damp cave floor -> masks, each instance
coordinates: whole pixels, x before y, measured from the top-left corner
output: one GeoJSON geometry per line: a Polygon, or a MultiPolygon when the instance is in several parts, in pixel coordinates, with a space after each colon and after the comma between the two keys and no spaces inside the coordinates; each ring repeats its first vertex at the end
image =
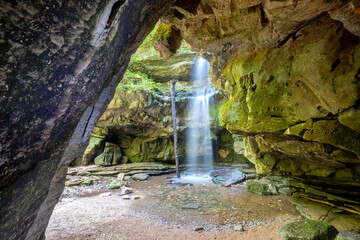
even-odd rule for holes
{"type": "Polygon", "coordinates": [[[55,208],[46,231],[46,238],[55,240],[60,239],[93,239],[112,240],[171,239],[175,240],[206,239],[227,239],[231,240],[242,239],[272,240],[283,239],[279,233],[279,228],[287,223],[302,218],[293,205],[289,201],[289,197],[281,196],[260,196],[247,191],[244,183],[227,187],[220,186],[211,182],[205,183],[194,183],[193,185],[177,186],[168,185],[168,177],[174,177],[174,173],[160,176],[151,176],[147,181],[132,181],[128,186],[134,191],[130,196],[138,195],[139,199],[124,200],[120,195],[120,190],[107,191],[106,189],[111,177],[87,187],[87,193],[83,191],[83,187],[75,186],[70,188],[72,194],[64,194],[55,208]],[[110,196],[104,197],[100,195],[105,192],[111,192],[110,196]],[[233,230],[243,225],[244,231],[233,230]],[[195,228],[204,228],[197,232],[195,228]]]}

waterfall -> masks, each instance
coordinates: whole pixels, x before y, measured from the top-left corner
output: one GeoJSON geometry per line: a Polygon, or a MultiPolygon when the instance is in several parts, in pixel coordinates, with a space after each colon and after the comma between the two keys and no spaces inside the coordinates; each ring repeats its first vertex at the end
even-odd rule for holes
{"type": "Polygon", "coordinates": [[[213,103],[216,90],[211,84],[211,81],[208,73],[210,68],[209,62],[198,56],[194,67],[192,79],[194,83],[195,95],[190,99],[188,116],[189,122],[186,141],[186,162],[192,167],[196,168],[204,165],[211,170],[213,163],[213,152],[210,125],[209,106],[213,103]]]}

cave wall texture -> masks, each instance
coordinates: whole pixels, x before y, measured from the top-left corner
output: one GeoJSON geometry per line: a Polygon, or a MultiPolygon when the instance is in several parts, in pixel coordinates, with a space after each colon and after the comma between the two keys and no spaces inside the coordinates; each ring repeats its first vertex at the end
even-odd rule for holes
{"type": "Polygon", "coordinates": [[[254,163],[259,174],[272,174],[298,177],[337,186],[344,186],[360,192],[360,101],[360,1],[273,1],[269,0],[239,1],[218,1],[204,0],[176,2],[162,21],[173,25],[181,30],[184,40],[191,46],[192,50],[199,52],[211,62],[211,72],[213,83],[229,100],[222,108],[220,114],[221,121],[231,133],[246,135],[245,153],[248,159],[254,163]]]}
{"type": "Polygon", "coordinates": [[[44,231],[52,211],[63,189],[68,164],[77,156],[83,152],[93,127],[111,99],[117,84],[126,69],[131,56],[173,1],[157,0],[140,1],[130,0],[123,0],[53,1],[0,1],[0,52],[0,125],[0,205],[0,239],[38,239],[44,237],[44,231]]]}
{"type": "Polygon", "coordinates": [[[170,23],[181,31],[181,35],[190,46],[210,61],[213,83],[229,100],[221,110],[221,120],[231,133],[247,135],[246,150],[249,159],[255,163],[259,173],[268,173],[334,179],[335,184],[359,188],[360,162],[360,116],[359,103],[360,81],[360,4],[358,0],[347,1],[333,0],[278,1],[266,0],[179,0],[170,6],[174,1],[157,0],[137,1],[133,0],[47,1],[0,1],[0,117],[0,218],[0,239],[42,239],[48,220],[62,190],[68,164],[83,151],[94,126],[113,96],[117,84],[126,69],[130,57],[161,16],[164,23],[170,23]]]}

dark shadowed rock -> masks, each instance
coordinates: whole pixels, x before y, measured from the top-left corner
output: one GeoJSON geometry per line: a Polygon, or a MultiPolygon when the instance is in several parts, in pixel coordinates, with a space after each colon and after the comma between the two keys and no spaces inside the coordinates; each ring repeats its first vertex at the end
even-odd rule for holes
{"type": "Polygon", "coordinates": [[[126,69],[130,57],[161,16],[168,8],[172,1],[157,0],[141,1],[65,1],[58,0],[49,2],[35,1],[15,1],[1,2],[0,23],[1,38],[0,73],[1,78],[0,91],[0,180],[1,198],[0,214],[1,218],[0,239],[39,239],[43,234],[49,218],[58,198],[63,190],[67,166],[83,152],[93,127],[111,99],[117,84],[126,69]]]}

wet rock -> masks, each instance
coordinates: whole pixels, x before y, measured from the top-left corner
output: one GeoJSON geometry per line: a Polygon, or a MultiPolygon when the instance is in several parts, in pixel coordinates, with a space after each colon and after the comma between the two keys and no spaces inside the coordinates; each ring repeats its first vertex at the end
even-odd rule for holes
{"type": "Polygon", "coordinates": [[[210,177],[211,177],[213,182],[216,183],[221,183],[225,185],[238,183],[237,182],[245,180],[245,175],[240,171],[236,169],[220,169],[218,170],[214,170],[210,172],[210,177]]]}
{"type": "Polygon", "coordinates": [[[280,233],[284,238],[286,240],[333,240],[336,236],[338,232],[334,227],[329,224],[325,222],[313,220],[299,220],[301,221],[296,221],[288,224],[280,228],[280,233]]]}
{"type": "Polygon", "coordinates": [[[341,231],[343,232],[339,232],[335,239],[336,240],[360,240],[360,232],[350,231],[341,231]]]}
{"type": "Polygon", "coordinates": [[[141,173],[137,174],[132,175],[132,177],[131,177],[133,180],[144,181],[148,179],[149,177],[149,175],[144,173],[141,173]]]}

